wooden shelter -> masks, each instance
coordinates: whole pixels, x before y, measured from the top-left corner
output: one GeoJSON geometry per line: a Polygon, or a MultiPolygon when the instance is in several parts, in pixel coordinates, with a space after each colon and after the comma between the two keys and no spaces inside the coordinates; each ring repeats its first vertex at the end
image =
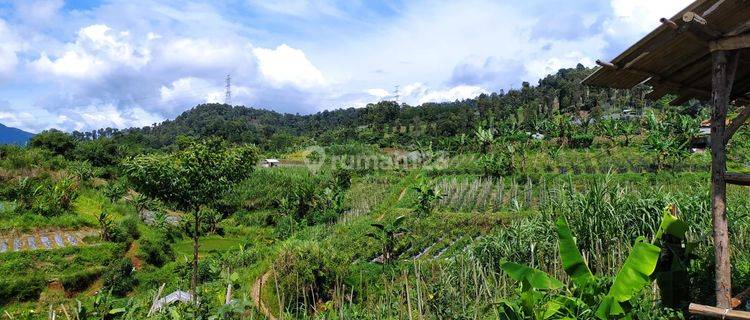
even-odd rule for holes
{"type": "Polygon", "coordinates": [[[692,99],[709,101],[713,108],[711,122],[712,188],[712,210],[716,263],[716,284],[717,308],[691,305],[691,312],[731,319],[750,319],[750,313],[732,311],[730,249],[726,208],[726,184],[733,184],[750,186],[750,175],[726,172],[726,144],[750,117],[750,34],[750,0],[697,0],[670,19],[662,18],[660,26],[610,62],[596,61],[601,67],[582,82],[587,85],[623,89],[629,89],[640,84],[646,84],[654,88],[646,97],[656,100],[670,93],[678,97],[670,103],[677,105],[682,104],[692,99]],[[746,106],[727,126],[727,109],[732,100],[737,105],[746,106]]]}

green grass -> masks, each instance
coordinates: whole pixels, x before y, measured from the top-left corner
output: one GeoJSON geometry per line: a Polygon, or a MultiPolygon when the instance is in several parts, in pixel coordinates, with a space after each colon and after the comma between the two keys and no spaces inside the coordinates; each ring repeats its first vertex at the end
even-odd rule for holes
{"type": "MultiPolygon", "coordinates": [[[[199,257],[205,257],[215,252],[222,252],[236,247],[243,243],[243,240],[239,238],[226,238],[215,236],[210,236],[208,237],[202,237],[199,241],[199,257]]],[[[183,257],[191,258],[193,255],[193,239],[186,239],[176,243],[173,248],[178,258],[183,257]]]]}

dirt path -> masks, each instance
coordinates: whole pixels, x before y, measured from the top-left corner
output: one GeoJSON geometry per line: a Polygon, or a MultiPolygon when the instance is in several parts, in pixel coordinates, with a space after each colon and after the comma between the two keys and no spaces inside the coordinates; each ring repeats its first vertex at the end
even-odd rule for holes
{"type": "Polygon", "coordinates": [[[262,299],[262,289],[264,285],[267,281],[271,275],[271,271],[267,271],[267,272],[257,279],[253,285],[251,293],[251,297],[255,305],[263,315],[267,317],[270,320],[277,320],[277,318],[273,315],[265,304],[262,299]]]}

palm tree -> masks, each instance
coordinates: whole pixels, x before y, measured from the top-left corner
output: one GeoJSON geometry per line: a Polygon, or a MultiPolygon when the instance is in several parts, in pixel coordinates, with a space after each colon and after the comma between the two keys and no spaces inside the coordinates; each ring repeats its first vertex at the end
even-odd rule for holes
{"type": "Polygon", "coordinates": [[[380,242],[382,246],[382,255],[384,264],[392,262],[394,259],[394,252],[396,241],[399,237],[403,236],[409,230],[402,226],[406,216],[400,216],[391,222],[386,224],[373,223],[371,226],[377,229],[375,232],[368,233],[367,236],[372,238],[380,242]]]}

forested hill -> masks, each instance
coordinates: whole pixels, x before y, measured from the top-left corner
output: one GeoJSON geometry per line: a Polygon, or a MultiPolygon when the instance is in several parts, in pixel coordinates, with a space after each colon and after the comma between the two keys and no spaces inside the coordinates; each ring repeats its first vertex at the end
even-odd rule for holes
{"type": "Polygon", "coordinates": [[[353,140],[385,146],[394,145],[411,145],[421,143],[445,143],[445,139],[471,133],[478,127],[512,128],[516,130],[537,131],[556,115],[578,116],[581,111],[587,111],[589,115],[595,116],[624,109],[641,108],[646,104],[643,98],[645,87],[631,90],[618,90],[591,88],[580,85],[581,80],[594,71],[579,64],[577,68],[563,69],[543,79],[535,87],[525,82],[521,88],[477,97],[473,99],[442,103],[431,103],[415,106],[386,101],[368,105],[364,108],[353,108],[325,111],[310,115],[283,114],[266,110],[217,104],[206,104],[197,106],[174,119],[149,127],[128,129],[121,132],[110,129],[101,129],[96,132],[74,133],[77,138],[87,140],[112,136],[119,140],[153,148],[162,148],[171,144],[180,136],[192,136],[196,137],[219,136],[233,142],[248,142],[257,144],[267,149],[281,150],[291,146],[313,141],[322,144],[342,143],[353,140]]]}

